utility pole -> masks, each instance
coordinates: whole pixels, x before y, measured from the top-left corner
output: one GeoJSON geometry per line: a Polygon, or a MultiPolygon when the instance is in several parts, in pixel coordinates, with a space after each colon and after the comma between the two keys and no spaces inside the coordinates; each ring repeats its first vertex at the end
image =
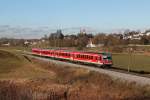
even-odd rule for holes
{"type": "Polygon", "coordinates": [[[130,72],[130,67],[133,67],[133,58],[132,60],[133,52],[133,48],[129,48],[129,63],[128,68],[128,72],[130,72]]]}

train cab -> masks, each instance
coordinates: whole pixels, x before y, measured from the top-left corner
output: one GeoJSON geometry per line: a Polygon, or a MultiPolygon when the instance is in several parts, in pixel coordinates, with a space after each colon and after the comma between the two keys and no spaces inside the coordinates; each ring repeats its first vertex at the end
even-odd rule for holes
{"type": "Polygon", "coordinates": [[[104,53],[100,54],[102,55],[102,61],[103,65],[108,66],[112,66],[113,62],[112,61],[112,55],[109,53],[104,53]]]}

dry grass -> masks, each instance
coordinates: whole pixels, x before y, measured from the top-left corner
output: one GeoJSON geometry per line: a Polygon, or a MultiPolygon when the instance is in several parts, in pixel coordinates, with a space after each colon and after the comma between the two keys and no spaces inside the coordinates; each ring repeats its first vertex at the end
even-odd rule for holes
{"type": "MultiPolygon", "coordinates": [[[[56,66],[56,65],[52,63],[40,62],[38,60],[38,65],[39,63],[44,68],[55,72],[56,74],[56,78],[52,80],[55,84],[64,85],[66,86],[68,90],[66,90],[67,94],[67,98],[69,98],[69,100],[92,100],[90,99],[99,100],[139,100],[150,99],[150,88],[149,86],[141,87],[136,85],[136,83],[124,83],[119,80],[112,80],[109,76],[101,74],[84,69],[80,68],[64,67],[60,66],[62,67],[56,66]],[[46,66],[43,66],[44,65],[46,66]]],[[[36,59],[32,60],[37,63],[36,59]]],[[[45,79],[45,83],[47,83],[46,81],[45,79]]]]}
{"type": "Polygon", "coordinates": [[[55,76],[55,73],[52,72],[42,68],[38,65],[34,64],[26,59],[25,57],[17,53],[12,52],[3,50],[0,50],[0,79],[30,79],[38,77],[41,77],[50,78],[50,76],[53,77],[55,76]]]}

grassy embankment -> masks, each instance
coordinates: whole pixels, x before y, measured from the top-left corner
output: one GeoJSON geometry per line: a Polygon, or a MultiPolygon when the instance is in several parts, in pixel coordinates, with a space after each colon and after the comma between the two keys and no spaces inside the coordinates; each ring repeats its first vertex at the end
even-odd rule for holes
{"type": "Polygon", "coordinates": [[[42,69],[43,68],[35,67],[39,65],[32,64],[29,60],[24,57],[19,53],[17,51],[11,50],[0,50],[0,78],[3,79],[3,78],[5,79],[9,78],[8,79],[14,78],[15,79],[23,78],[26,79],[26,78],[28,79],[36,77],[37,75],[46,77],[51,76],[52,73],[50,71],[42,69]]]}
{"type": "Polygon", "coordinates": [[[97,100],[140,100],[149,99],[150,97],[150,87],[148,86],[143,86],[145,87],[138,86],[137,87],[135,83],[124,83],[119,80],[112,80],[109,76],[90,71],[86,69],[78,68],[73,68],[68,66],[64,67],[61,67],[49,62],[49,63],[36,60],[37,59],[32,59],[28,60],[26,59],[19,53],[15,51],[10,50],[8,51],[4,50],[0,50],[0,99],[3,100],[31,100],[35,99],[46,100],[58,100],[62,99],[62,100],[66,99],[71,100],[92,100],[90,99],[97,100]]]}

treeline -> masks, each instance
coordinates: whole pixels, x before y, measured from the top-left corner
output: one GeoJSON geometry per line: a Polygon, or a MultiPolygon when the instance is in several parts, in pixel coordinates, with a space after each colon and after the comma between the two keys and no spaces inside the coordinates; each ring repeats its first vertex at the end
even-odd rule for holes
{"type": "Polygon", "coordinates": [[[7,38],[0,38],[0,46],[28,46],[35,42],[40,41],[37,39],[21,39],[7,38]]]}
{"type": "Polygon", "coordinates": [[[62,30],[58,30],[56,33],[52,33],[48,38],[46,35],[45,39],[49,41],[49,45],[53,47],[84,47],[90,42],[92,42],[94,44],[99,45],[103,44],[105,46],[113,46],[122,45],[137,44],[146,45],[150,44],[150,34],[149,36],[143,33],[142,35],[137,35],[142,33],[138,32],[139,31],[132,31],[126,32],[122,34],[114,34],[116,33],[110,34],[100,33],[93,35],[94,34],[81,33],[83,32],[76,34],[78,35],[62,35],[64,34],[60,31],[62,30]]]}
{"type": "Polygon", "coordinates": [[[49,36],[45,35],[43,38],[39,39],[16,39],[4,38],[0,38],[0,46],[10,45],[13,46],[30,46],[35,45],[33,46],[40,45],[47,45],[47,47],[78,47],[79,49],[88,46],[86,45],[91,43],[95,44],[97,46],[102,46],[102,45],[107,47],[108,46],[112,46],[125,45],[134,44],[149,45],[150,43],[150,31],[148,31],[148,30],[143,33],[142,33],[138,31],[126,31],[122,34],[118,34],[114,33],[110,34],[103,33],[93,34],[88,34],[85,32],[81,32],[75,35],[75,34],[68,35],[64,35],[61,30],[57,30],[57,32],[53,33],[52,32],[49,36]]]}
{"type": "Polygon", "coordinates": [[[87,44],[89,40],[89,39],[93,38],[93,35],[92,34],[80,33],[76,35],[63,35],[61,31],[59,30],[55,33],[50,34],[50,36],[45,40],[48,40],[50,45],[50,46],[55,47],[85,47],[87,44]]]}

